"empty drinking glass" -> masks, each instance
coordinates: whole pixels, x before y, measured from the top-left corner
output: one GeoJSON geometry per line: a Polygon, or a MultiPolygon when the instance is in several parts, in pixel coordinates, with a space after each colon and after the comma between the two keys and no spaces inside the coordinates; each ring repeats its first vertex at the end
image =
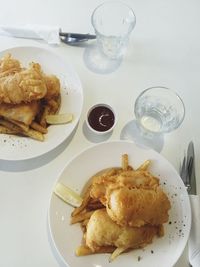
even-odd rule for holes
{"type": "Polygon", "coordinates": [[[128,43],[130,34],[134,27],[136,22],[136,18],[134,13],[132,9],[128,6],[120,2],[114,1],[106,2],[97,7],[94,11],[91,18],[93,27],[94,27],[97,38],[97,43],[99,48],[108,58],[113,59],[117,59],[122,58],[126,50],[128,43]]]}
{"type": "Polygon", "coordinates": [[[183,101],[177,93],[170,89],[165,87],[152,87],[145,90],[140,94],[136,100],[134,110],[137,122],[144,133],[148,135],[160,134],[170,132],[179,127],[183,120],[185,115],[185,109],[183,101]]]}

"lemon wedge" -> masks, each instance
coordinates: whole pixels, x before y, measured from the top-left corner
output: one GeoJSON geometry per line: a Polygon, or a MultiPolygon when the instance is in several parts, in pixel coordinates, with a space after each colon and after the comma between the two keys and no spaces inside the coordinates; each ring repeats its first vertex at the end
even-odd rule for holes
{"type": "Polygon", "coordinates": [[[61,183],[57,183],[54,189],[54,193],[60,198],[67,203],[75,207],[79,207],[81,204],[83,200],[82,197],[75,192],[73,190],[61,183]]]}
{"type": "Polygon", "coordinates": [[[63,124],[71,122],[73,119],[73,114],[69,113],[63,113],[63,114],[47,115],[46,118],[46,122],[49,124],[63,124]]]}

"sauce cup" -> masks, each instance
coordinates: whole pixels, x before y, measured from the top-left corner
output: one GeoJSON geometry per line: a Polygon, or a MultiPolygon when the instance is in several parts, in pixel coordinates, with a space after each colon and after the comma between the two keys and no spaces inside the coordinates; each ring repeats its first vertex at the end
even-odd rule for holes
{"type": "Polygon", "coordinates": [[[108,104],[103,103],[99,103],[94,105],[88,110],[87,115],[86,123],[89,129],[94,133],[99,135],[103,135],[109,133],[113,130],[116,125],[117,121],[116,114],[113,108],[108,104]]]}

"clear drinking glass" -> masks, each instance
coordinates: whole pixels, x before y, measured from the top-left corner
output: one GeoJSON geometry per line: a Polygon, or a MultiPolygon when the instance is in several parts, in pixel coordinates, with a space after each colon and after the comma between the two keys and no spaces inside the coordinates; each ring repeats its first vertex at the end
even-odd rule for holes
{"type": "Polygon", "coordinates": [[[150,133],[151,134],[160,134],[170,132],[179,127],[183,120],[185,115],[185,107],[183,102],[179,95],[171,89],[164,87],[153,87],[145,90],[140,94],[136,100],[134,110],[137,121],[140,127],[146,134],[150,133]]]}
{"type": "Polygon", "coordinates": [[[136,18],[134,13],[132,9],[128,6],[120,2],[114,1],[106,2],[97,7],[94,11],[91,19],[93,27],[94,27],[97,38],[97,44],[99,48],[108,58],[115,59],[121,58],[124,54],[126,50],[128,44],[129,38],[131,32],[135,26],[136,22],[136,18]]]}

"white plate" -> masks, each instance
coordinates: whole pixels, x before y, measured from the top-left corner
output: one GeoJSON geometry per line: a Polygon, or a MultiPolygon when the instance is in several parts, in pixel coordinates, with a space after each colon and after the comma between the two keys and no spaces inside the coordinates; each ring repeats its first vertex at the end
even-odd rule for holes
{"type": "Polygon", "coordinates": [[[75,249],[81,244],[82,233],[79,225],[70,225],[70,215],[73,209],[53,194],[50,201],[49,214],[49,224],[51,236],[56,249],[58,253],[66,264],[71,267],[109,267],[119,267],[123,266],[130,267],[161,267],[169,267],[174,265],[180,256],[186,244],[189,235],[191,222],[191,213],[189,199],[187,192],[181,179],[170,163],[155,151],[139,147],[133,143],[124,141],[117,141],[102,143],[92,147],[84,151],[73,159],[64,169],[57,181],[61,181],[65,184],[80,193],[84,185],[91,176],[101,170],[113,166],[120,166],[121,162],[121,155],[126,152],[129,156],[130,165],[136,167],[149,158],[152,162],[150,171],[160,178],[162,188],[168,194],[172,207],[170,211],[169,222],[164,225],[165,231],[164,237],[154,239],[153,243],[143,249],[133,250],[127,253],[121,255],[111,263],[108,262],[109,254],[99,254],[80,257],[75,257],[75,249]],[[142,258],[138,262],[138,257],[142,258]]]}
{"type": "Polygon", "coordinates": [[[13,57],[19,59],[23,66],[28,66],[29,63],[33,61],[39,63],[46,74],[55,74],[60,79],[62,88],[61,93],[61,106],[60,113],[69,112],[74,114],[74,121],[71,123],[63,125],[50,126],[48,129],[48,134],[45,135],[45,141],[43,142],[38,141],[25,137],[19,137],[11,135],[0,135],[0,159],[7,160],[21,160],[33,158],[49,152],[63,142],[74,130],[79,120],[81,114],[83,101],[83,93],[81,83],[78,76],[71,66],[67,63],[67,59],[63,58],[48,50],[37,47],[16,47],[0,52],[0,58],[7,53],[11,53],[13,57]]]}

